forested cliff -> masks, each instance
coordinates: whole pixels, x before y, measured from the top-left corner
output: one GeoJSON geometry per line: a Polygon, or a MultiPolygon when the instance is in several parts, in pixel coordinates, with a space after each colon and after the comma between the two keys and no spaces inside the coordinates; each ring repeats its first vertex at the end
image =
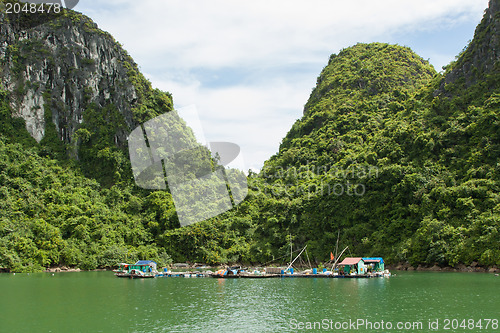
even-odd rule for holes
{"type": "Polygon", "coordinates": [[[492,0],[472,41],[442,73],[437,73],[432,66],[408,48],[380,43],[358,44],[331,56],[305,106],[303,116],[293,126],[282,142],[278,153],[267,161],[259,174],[251,173],[248,178],[249,193],[245,201],[234,209],[215,218],[180,228],[173,201],[168,191],[141,190],[134,183],[128,156],[126,136],[139,124],[172,109],[172,96],[151,87],[131,58],[110,35],[102,31],[87,17],[68,10],[43,24],[19,25],[15,18],[0,12],[0,211],[0,268],[18,271],[36,271],[46,267],[63,265],[91,269],[144,258],[167,264],[170,260],[215,263],[264,263],[287,254],[290,240],[298,247],[307,244],[309,253],[317,261],[327,261],[340,231],[341,245],[350,245],[351,255],[383,255],[388,262],[448,266],[477,264],[485,267],[500,266],[500,87],[499,83],[500,27],[499,0],[492,0]]]}
{"type": "Polygon", "coordinates": [[[89,18],[68,9],[47,19],[41,14],[6,14],[4,5],[0,17],[0,68],[1,86],[0,117],[1,182],[0,207],[0,267],[18,271],[40,270],[44,267],[63,265],[90,269],[114,266],[118,260],[152,257],[164,265],[170,258],[157,244],[149,231],[164,223],[177,223],[170,194],[144,192],[133,186],[131,169],[127,149],[127,136],[140,123],[172,109],[171,95],[152,88],[128,53],[107,33],[102,31],[89,18]]]}

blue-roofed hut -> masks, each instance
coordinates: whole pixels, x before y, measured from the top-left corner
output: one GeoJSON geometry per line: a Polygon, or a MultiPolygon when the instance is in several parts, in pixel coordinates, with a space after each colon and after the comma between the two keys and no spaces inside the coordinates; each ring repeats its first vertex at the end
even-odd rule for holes
{"type": "Polygon", "coordinates": [[[156,272],[157,270],[157,263],[153,261],[149,260],[139,260],[134,264],[130,266],[134,266],[130,269],[137,269],[142,271],[143,272],[156,272]]]}
{"type": "Polygon", "coordinates": [[[365,257],[367,258],[362,258],[369,272],[382,272],[385,270],[385,266],[383,258],[379,257],[365,257]]]}

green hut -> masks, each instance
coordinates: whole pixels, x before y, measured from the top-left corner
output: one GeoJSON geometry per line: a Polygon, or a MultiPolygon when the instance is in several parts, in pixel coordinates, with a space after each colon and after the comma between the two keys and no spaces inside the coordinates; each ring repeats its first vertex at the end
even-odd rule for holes
{"type": "Polygon", "coordinates": [[[338,265],[345,275],[348,275],[353,273],[358,275],[362,275],[366,274],[366,266],[365,266],[363,258],[359,257],[350,257],[346,258],[339,264],[338,265]]]}

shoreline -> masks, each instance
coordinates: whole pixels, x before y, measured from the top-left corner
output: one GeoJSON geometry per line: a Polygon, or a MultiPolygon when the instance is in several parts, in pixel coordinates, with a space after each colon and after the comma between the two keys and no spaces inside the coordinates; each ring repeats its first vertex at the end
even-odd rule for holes
{"type": "MultiPolygon", "coordinates": [[[[393,271],[421,271],[444,272],[482,273],[500,273],[500,268],[495,266],[489,267],[483,267],[479,266],[475,263],[469,266],[461,264],[454,267],[449,266],[441,267],[437,265],[431,266],[427,266],[419,265],[415,267],[407,263],[400,263],[398,264],[386,265],[386,269],[393,271]]],[[[178,267],[171,265],[170,269],[177,269],[181,270],[206,268],[208,270],[214,270],[223,269],[229,265],[211,266],[203,266],[189,265],[178,267]]],[[[85,271],[78,268],[58,267],[53,267],[45,270],[44,272],[52,273],[59,272],[81,272],[85,271]]],[[[112,268],[102,268],[100,269],[90,270],[92,271],[112,271],[112,268]]],[[[248,266],[252,270],[263,267],[261,266],[248,266]]],[[[237,266],[248,267],[239,264],[229,266],[237,266]]]]}
{"type": "MultiPolygon", "coordinates": [[[[384,267],[391,271],[420,271],[443,272],[483,273],[500,273],[500,268],[495,266],[489,267],[483,267],[478,265],[474,261],[471,265],[467,266],[463,264],[460,264],[454,267],[448,266],[442,267],[436,264],[432,266],[419,265],[415,267],[407,263],[389,264],[384,267]]],[[[183,271],[189,269],[200,270],[198,269],[213,270],[223,269],[229,266],[237,266],[246,267],[250,270],[261,269],[264,266],[254,265],[249,266],[236,264],[234,265],[221,265],[211,266],[205,265],[201,266],[197,265],[181,264],[183,265],[175,264],[168,267],[169,269],[183,271]]],[[[40,272],[49,273],[78,272],[85,272],[87,271],[76,267],[59,266],[57,267],[50,267],[40,272]]],[[[89,271],[112,271],[114,268],[99,268],[89,271]]],[[[4,270],[0,270],[0,273],[20,273],[18,272],[12,272],[4,270]]]]}
{"type": "Polygon", "coordinates": [[[500,273],[500,268],[495,266],[489,267],[485,267],[479,266],[474,262],[469,266],[460,264],[455,267],[448,266],[442,267],[438,265],[431,266],[427,266],[419,265],[416,267],[411,265],[407,263],[403,263],[388,265],[385,267],[391,271],[422,271],[445,272],[452,272],[475,273],[500,273]]]}

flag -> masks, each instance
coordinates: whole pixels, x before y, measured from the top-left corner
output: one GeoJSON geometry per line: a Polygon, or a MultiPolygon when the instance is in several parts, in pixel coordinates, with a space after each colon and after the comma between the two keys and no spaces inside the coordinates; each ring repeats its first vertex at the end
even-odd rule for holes
{"type": "Polygon", "coordinates": [[[334,261],[335,258],[332,252],[330,254],[331,261],[334,261]]]}

